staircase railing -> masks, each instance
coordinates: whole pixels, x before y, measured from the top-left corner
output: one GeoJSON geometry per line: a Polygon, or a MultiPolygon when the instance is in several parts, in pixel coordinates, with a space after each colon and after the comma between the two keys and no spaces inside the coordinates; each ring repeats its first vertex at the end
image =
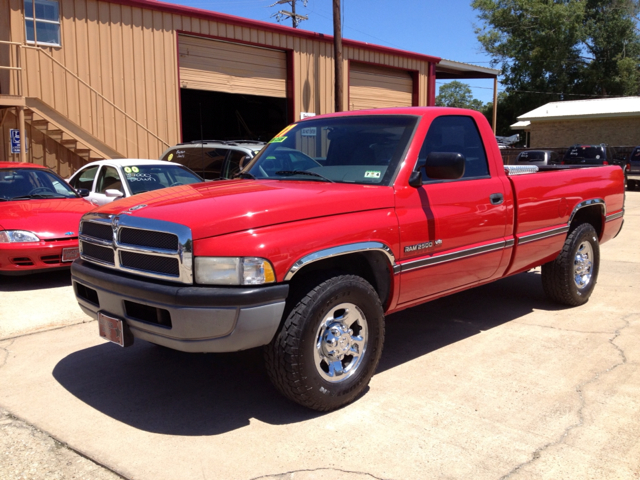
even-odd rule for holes
{"type": "MultiPolygon", "coordinates": [[[[67,85],[68,77],[78,83],[78,93],[81,85],[88,90],[90,95],[95,97],[89,101],[90,109],[91,127],[87,129],[90,133],[104,142],[108,143],[106,138],[101,138],[98,122],[98,99],[108,106],[118,112],[147,134],[159,142],[165,148],[171,146],[168,142],[139,121],[127,112],[66,66],[40,47],[22,44],[17,42],[0,41],[0,45],[4,44],[9,45],[17,50],[15,55],[9,55],[10,66],[0,66],[0,68],[17,72],[18,77],[16,83],[18,96],[32,96],[25,89],[25,68],[27,64],[26,55],[26,50],[34,50],[62,69],[65,75],[65,94],[74,91],[67,85]],[[15,67],[12,62],[15,56],[15,67]]],[[[86,122],[76,121],[81,127],[86,128],[86,122]]],[[[39,92],[43,91],[45,85],[39,85],[39,92]]],[[[106,118],[104,104],[101,109],[106,118]]],[[[49,103],[46,98],[40,98],[43,102],[49,103]]],[[[27,88],[30,87],[30,80],[27,80],[27,88]]],[[[113,144],[114,151],[119,149],[113,144]]],[[[127,137],[125,143],[131,142],[127,137]]],[[[65,116],[70,117],[65,111],[65,116]]]]}

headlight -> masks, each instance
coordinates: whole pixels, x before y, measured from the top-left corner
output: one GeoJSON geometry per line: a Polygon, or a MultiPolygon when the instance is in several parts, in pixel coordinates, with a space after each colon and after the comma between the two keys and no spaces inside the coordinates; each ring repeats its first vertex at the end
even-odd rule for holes
{"type": "Polygon", "coordinates": [[[195,257],[195,278],[197,283],[202,284],[231,285],[258,285],[275,282],[275,274],[271,263],[265,259],[254,257],[195,257]]]}
{"type": "Polygon", "coordinates": [[[36,235],[28,231],[16,230],[6,230],[4,231],[0,231],[0,243],[26,242],[39,242],[40,240],[36,235]]]}

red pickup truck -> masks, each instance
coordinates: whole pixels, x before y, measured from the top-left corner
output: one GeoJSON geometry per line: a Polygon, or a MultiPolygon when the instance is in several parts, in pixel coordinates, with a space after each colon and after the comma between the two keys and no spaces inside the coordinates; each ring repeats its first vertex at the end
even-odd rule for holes
{"type": "Polygon", "coordinates": [[[244,167],[237,179],[180,186],[147,193],[108,204],[84,216],[80,228],[81,257],[72,264],[73,285],[81,309],[98,320],[100,336],[126,347],[136,338],[185,352],[228,352],[263,346],[270,379],[285,396],[309,408],[325,411],[344,406],[362,393],[376,369],[384,343],[384,315],[541,266],[544,291],[555,301],[570,305],[586,303],[595,286],[599,267],[599,244],[614,238],[622,228],[624,209],[623,170],[616,166],[540,171],[534,166],[504,166],[493,134],[485,118],[478,112],[460,109],[415,107],[341,113],[309,118],[287,127],[244,167]]]}

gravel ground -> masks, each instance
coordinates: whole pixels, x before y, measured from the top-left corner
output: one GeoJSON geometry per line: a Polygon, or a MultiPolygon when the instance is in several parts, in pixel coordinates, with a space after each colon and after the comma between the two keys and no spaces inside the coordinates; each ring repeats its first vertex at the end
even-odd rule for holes
{"type": "Polygon", "coordinates": [[[55,440],[48,435],[9,414],[6,410],[0,409],[0,480],[54,480],[73,479],[114,480],[123,478],[78,454],[63,444],[55,440]]]}

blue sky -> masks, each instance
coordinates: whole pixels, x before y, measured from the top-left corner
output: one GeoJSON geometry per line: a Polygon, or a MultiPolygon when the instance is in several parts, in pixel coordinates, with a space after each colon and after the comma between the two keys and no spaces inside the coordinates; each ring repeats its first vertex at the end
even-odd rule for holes
{"type": "MultiPolygon", "coordinates": [[[[479,24],[476,15],[470,4],[471,0],[407,0],[401,1],[379,0],[341,0],[343,12],[343,37],[355,40],[441,57],[447,59],[489,67],[490,57],[484,54],[474,32],[474,24],[479,24]]],[[[281,9],[288,10],[288,5],[268,8],[277,0],[164,0],[175,3],[267,22],[277,22],[270,16],[281,9]]],[[[310,19],[299,24],[301,29],[328,34],[333,33],[332,0],[309,0],[306,8],[302,6],[302,0],[297,1],[297,13],[307,15],[310,19]]],[[[484,102],[492,101],[493,89],[493,80],[477,79],[464,81],[472,87],[474,97],[484,102]]],[[[292,26],[290,20],[282,25],[292,26]]],[[[439,81],[438,86],[445,83],[439,81]]]]}

